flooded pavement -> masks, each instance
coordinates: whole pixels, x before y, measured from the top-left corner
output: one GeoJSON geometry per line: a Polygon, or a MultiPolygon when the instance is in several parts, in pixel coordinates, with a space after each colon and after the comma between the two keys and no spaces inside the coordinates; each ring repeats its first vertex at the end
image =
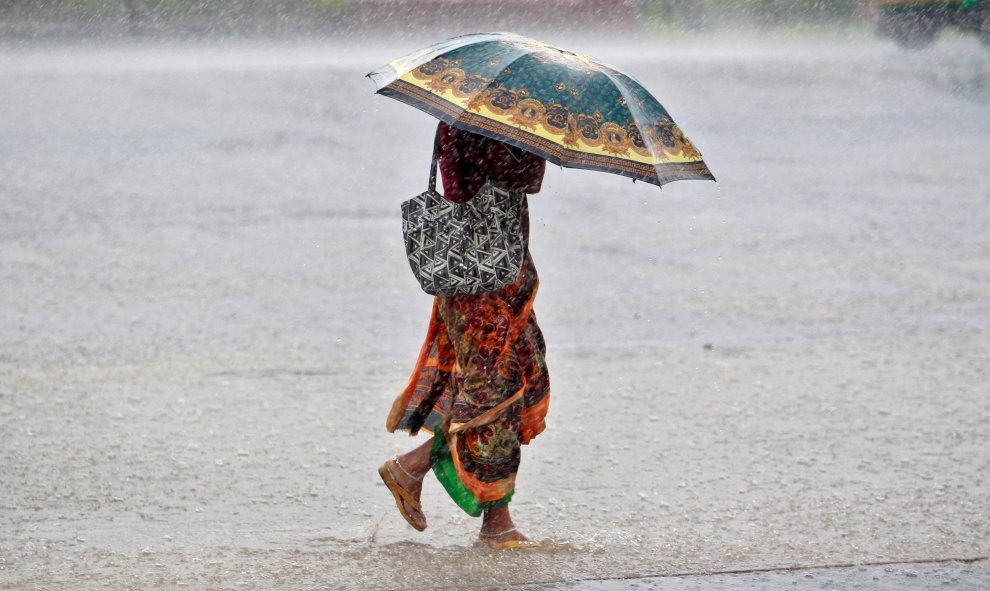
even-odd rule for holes
{"type": "MultiPolygon", "coordinates": [[[[413,47],[388,42],[360,52],[340,45],[65,47],[5,49],[0,56],[0,485],[0,587],[16,589],[173,588],[483,589],[576,581],[590,589],[591,579],[638,580],[642,588],[691,589],[688,574],[832,565],[980,559],[990,555],[990,207],[990,75],[990,57],[975,41],[954,39],[913,55],[870,40],[584,47],[630,72],[653,90],[702,151],[720,183],[675,183],[663,189],[584,171],[551,169],[532,205],[532,252],[543,280],[535,308],[547,338],[553,395],[547,431],[525,449],[513,514],[524,531],[545,543],[539,551],[495,554],[470,547],[479,524],[457,510],[432,478],[422,496],[431,528],[419,534],[404,524],[374,470],[386,457],[418,441],[384,433],[385,414],[411,369],[426,328],[431,300],[420,292],[405,263],[397,205],[425,187],[434,119],[397,102],[374,96],[364,73],[413,47]]],[[[743,589],[813,584],[791,573],[723,575],[704,588],[743,589]]],[[[986,562],[956,566],[957,584],[924,566],[911,566],[919,580],[952,589],[987,579],[986,562]]],[[[811,573],[819,589],[831,578],[870,586],[880,567],[811,573]]]]}
{"type": "Polygon", "coordinates": [[[869,589],[873,591],[908,591],[934,589],[977,591],[985,590],[990,579],[990,563],[982,561],[975,563],[943,563],[867,565],[812,569],[783,570],[705,575],[688,575],[677,577],[661,577],[642,579],[620,579],[608,581],[591,581],[518,587],[530,591],[622,591],[633,589],[645,591],[655,590],[670,591],[737,591],[775,589],[842,589],[869,589]]]}

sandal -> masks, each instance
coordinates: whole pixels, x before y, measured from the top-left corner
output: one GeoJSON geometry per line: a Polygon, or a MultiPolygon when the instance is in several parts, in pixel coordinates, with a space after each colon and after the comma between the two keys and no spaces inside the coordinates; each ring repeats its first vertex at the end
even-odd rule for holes
{"type": "Polygon", "coordinates": [[[517,540],[513,539],[500,542],[494,542],[493,540],[507,534],[518,531],[514,526],[513,528],[505,531],[494,534],[479,533],[479,538],[475,545],[479,547],[484,547],[497,550],[517,549],[526,548],[537,548],[541,545],[538,541],[530,540],[517,540]]]}
{"type": "MultiPolygon", "coordinates": [[[[393,495],[397,507],[400,513],[410,526],[419,531],[426,530],[426,523],[421,526],[414,522],[410,514],[409,510],[418,511],[422,516],[421,506],[420,502],[405,488],[399,483],[389,468],[389,462],[392,462],[409,477],[421,482],[423,477],[417,478],[405,470],[398,461],[397,457],[394,456],[379,467],[378,472],[384,483],[389,490],[393,495]]],[[[422,519],[425,521],[425,514],[422,519]]]]}

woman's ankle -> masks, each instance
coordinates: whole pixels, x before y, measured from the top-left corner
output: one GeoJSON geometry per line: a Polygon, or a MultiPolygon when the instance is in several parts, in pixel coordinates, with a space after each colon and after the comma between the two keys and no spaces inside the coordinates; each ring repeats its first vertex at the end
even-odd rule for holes
{"type": "Polygon", "coordinates": [[[485,510],[482,526],[482,532],[487,533],[496,533],[508,530],[514,529],[515,526],[510,513],[507,507],[496,507],[485,510]]]}
{"type": "Polygon", "coordinates": [[[403,469],[416,478],[421,480],[424,475],[430,470],[430,451],[432,439],[430,441],[396,458],[403,469]]]}

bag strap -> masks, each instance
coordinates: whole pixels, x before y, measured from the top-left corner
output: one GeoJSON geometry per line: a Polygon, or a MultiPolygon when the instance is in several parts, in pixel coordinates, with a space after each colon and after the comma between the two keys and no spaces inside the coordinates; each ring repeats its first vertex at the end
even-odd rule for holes
{"type": "Polygon", "coordinates": [[[433,147],[433,154],[431,162],[431,166],[428,187],[429,191],[434,192],[436,191],[436,182],[438,159],[438,153],[440,134],[440,126],[438,125],[433,147]]]}

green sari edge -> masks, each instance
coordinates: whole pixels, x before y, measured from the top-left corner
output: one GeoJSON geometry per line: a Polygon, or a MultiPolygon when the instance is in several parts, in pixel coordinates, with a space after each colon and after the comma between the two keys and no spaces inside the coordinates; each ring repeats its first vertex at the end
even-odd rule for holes
{"type": "Polygon", "coordinates": [[[435,475],[449,495],[460,508],[472,517],[478,517],[488,508],[508,506],[515,491],[496,501],[482,502],[462,483],[457,474],[445,435],[441,430],[437,429],[434,434],[434,440],[430,455],[431,464],[435,475]]]}

